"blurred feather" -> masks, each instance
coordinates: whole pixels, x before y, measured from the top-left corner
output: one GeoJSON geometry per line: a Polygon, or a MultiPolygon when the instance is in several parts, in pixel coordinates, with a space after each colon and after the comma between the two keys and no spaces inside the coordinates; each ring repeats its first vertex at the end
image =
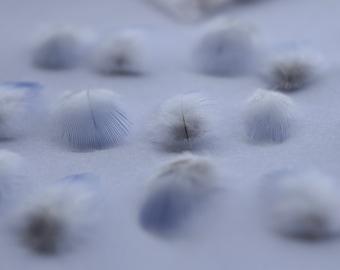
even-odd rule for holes
{"type": "Polygon", "coordinates": [[[307,240],[315,240],[330,237],[340,233],[340,201],[339,197],[340,187],[333,178],[328,176],[313,168],[311,169],[280,171],[273,173],[267,176],[264,205],[271,224],[275,230],[285,235],[307,240]]]}
{"type": "Polygon", "coordinates": [[[98,209],[95,209],[95,203],[96,191],[88,185],[89,181],[96,181],[96,177],[88,174],[82,174],[67,177],[63,180],[46,187],[38,189],[25,200],[15,214],[14,219],[14,231],[25,246],[40,254],[54,254],[76,247],[82,241],[86,239],[93,234],[92,230],[95,223],[95,219],[98,209]],[[76,178],[78,181],[71,181],[76,178]]]}
{"type": "Polygon", "coordinates": [[[150,183],[150,190],[142,206],[139,218],[140,223],[144,229],[157,234],[164,235],[171,234],[179,230],[185,221],[192,213],[212,192],[216,183],[215,167],[213,161],[207,158],[196,156],[189,154],[185,154],[162,167],[159,172],[150,183]]]}

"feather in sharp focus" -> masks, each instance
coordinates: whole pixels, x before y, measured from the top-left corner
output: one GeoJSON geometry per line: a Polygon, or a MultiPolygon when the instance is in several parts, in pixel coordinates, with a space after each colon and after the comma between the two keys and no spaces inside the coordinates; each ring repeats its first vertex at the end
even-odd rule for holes
{"type": "Polygon", "coordinates": [[[94,53],[92,61],[93,68],[100,73],[108,75],[138,75],[143,73],[145,69],[145,51],[144,38],[141,32],[130,30],[126,30],[104,39],[98,46],[94,53]]]}
{"type": "Polygon", "coordinates": [[[93,232],[97,210],[95,208],[96,192],[92,187],[91,181],[96,181],[96,177],[89,174],[82,174],[68,177],[58,182],[36,190],[36,191],[23,201],[22,205],[15,213],[13,221],[14,232],[24,246],[39,254],[54,254],[75,248],[79,243],[83,243],[93,232]]]}
{"type": "Polygon", "coordinates": [[[22,135],[24,131],[28,130],[35,116],[34,112],[40,105],[40,101],[38,104],[38,100],[40,95],[41,85],[37,83],[33,82],[6,82],[1,84],[0,85],[0,140],[12,139],[22,135]]]}
{"type": "Polygon", "coordinates": [[[215,120],[209,101],[202,95],[194,93],[175,96],[164,103],[157,118],[154,122],[152,127],[153,131],[154,141],[166,150],[175,151],[193,150],[197,148],[200,148],[205,145],[206,141],[205,141],[213,131],[215,120]]]}
{"type": "Polygon", "coordinates": [[[95,90],[88,90],[67,94],[62,99],[54,108],[53,113],[57,123],[58,132],[65,143],[74,150],[83,151],[88,151],[113,147],[124,139],[128,135],[130,124],[125,114],[117,104],[117,97],[113,92],[103,89],[97,89],[95,90]]]}
{"type": "Polygon", "coordinates": [[[271,224],[276,231],[290,237],[307,240],[318,240],[334,236],[340,234],[340,205],[339,186],[333,178],[325,174],[314,168],[309,169],[280,171],[273,173],[268,176],[264,196],[265,209],[271,224]]]}
{"type": "Polygon", "coordinates": [[[282,50],[273,55],[269,60],[264,69],[263,74],[264,79],[266,80],[270,88],[286,92],[302,89],[318,79],[323,74],[326,67],[325,62],[319,53],[309,48],[305,48],[302,46],[294,46],[290,45],[288,49],[282,50]]]}
{"type": "Polygon", "coordinates": [[[150,184],[150,189],[140,210],[139,219],[140,225],[149,232],[164,236],[175,233],[178,231],[193,212],[201,203],[205,201],[214,189],[216,182],[216,176],[214,163],[210,158],[196,156],[189,154],[184,154],[161,168],[158,174],[152,180],[150,184]]]}
{"type": "Polygon", "coordinates": [[[243,114],[244,118],[244,123],[247,135],[253,142],[264,143],[281,143],[287,140],[293,133],[295,125],[295,108],[292,100],[287,96],[281,93],[263,89],[259,89],[246,102],[243,114]]]}
{"type": "Polygon", "coordinates": [[[193,59],[199,71],[212,75],[225,76],[232,76],[244,74],[251,71],[256,61],[260,56],[257,38],[257,32],[255,27],[246,23],[221,17],[208,24],[202,32],[202,34],[194,50],[193,59]]]}

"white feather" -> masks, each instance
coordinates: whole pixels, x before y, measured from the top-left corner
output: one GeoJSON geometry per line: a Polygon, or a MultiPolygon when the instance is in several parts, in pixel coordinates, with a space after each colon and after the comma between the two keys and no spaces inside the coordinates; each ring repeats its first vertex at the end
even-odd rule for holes
{"type": "Polygon", "coordinates": [[[296,120],[295,117],[295,108],[291,99],[285,95],[277,92],[260,89],[255,92],[255,94],[249,98],[245,105],[243,115],[246,132],[248,136],[252,141],[262,143],[281,143],[288,139],[293,133],[296,120]]]}
{"type": "Polygon", "coordinates": [[[126,30],[109,37],[99,44],[98,47],[94,53],[92,64],[95,70],[96,70],[100,73],[111,75],[109,74],[126,74],[135,75],[143,73],[145,69],[145,50],[144,39],[142,33],[140,32],[130,30],[126,30]]]}
{"type": "Polygon", "coordinates": [[[32,64],[40,68],[47,69],[64,69],[76,66],[80,61],[84,55],[85,50],[89,37],[85,31],[79,30],[69,26],[63,25],[52,25],[41,28],[36,35],[32,47],[32,64]]]}
{"type": "Polygon", "coordinates": [[[310,49],[304,48],[296,48],[274,54],[269,60],[263,72],[263,76],[270,88],[286,91],[294,91],[305,87],[319,78],[323,73],[326,67],[325,62],[321,56],[316,52],[310,49]]]}
{"type": "Polygon", "coordinates": [[[185,154],[163,166],[150,183],[150,189],[141,208],[139,219],[141,226],[145,229],[156,233],[165,234],[174,232],[179,229],[192,212],[207,198],[216,187],[216,174],[213,160],[208,158],[195,156],[190,154],[185,154]]]}
{"type": "Polygon", "coordinates": [[[310,239],[318,239],[335,235],[340,233],[340,194],[339,186],[333,178],[326,175],[315,169],[306,169],[299,171],[291,171],[279,172],[271,176],[268,191],[271,193],[266,202],[267,209],[270,221],[276,230],[286,235],[299,238],[310,239]]]}
{"type": "Polygon", "coordinates": [[[14,232],[24,246],[38,253],[47,254],[62,252],[65,249],[75,248],[79,242],[88,239],[89,235],[93,234],[92,230],[96,222],[97,213],[96,206],[96,192],[89,183],[97,180],[93,175],[85,174],[68,177],[59,182],[37,190],[27,198],[17,210],[12,218],[14,232]]]}
{"type": "Polygon", "coordinates": [[[6,83],[0,84],[0,140],[16,138],[28,129],[34,117],[34,108],[38,106],[37,99],[39,95],[40,86],[35,83],[31,83],[20,82],[16,83],[6,83]]]}
{"type": "Polygon", "coordinates": [[[192,21],[197,20],[210,12],[219,8],[226,4],[231,2],[234,0],[149,0],[149,1],[176,18],[185,21],[192,21]]]}
{"type": "Polygon", "coordinates": [[[154,122],[152,126],[154,141],[162,147],[168,150],[175,151],[180,151],[202,147],[214,128],[215,118],[213,114],[208,100],[200,94],[193,93],[189,94],[179,95],[166,101],[162,106],[158,117],[154,122]]]}
{"type": "Polygon", "coordinates": [[[88,90],[67,94],[62,99],[54,108],[52,112],[56,120],[58,132],[63,142],[75,150],[84,151],[107,148],[114,146],[121,141],[127,136],[129,129],[129,122],[124,113],[117,104],[117,96],[111,91],[103,89],[98,89],[94,90],[88,90]]]}
{"type": "Polygon", "coordinates": [[[207,25],[197,43],[197,45],[194,51],[194,61],[200,71],[210,74],[217,75],[237,75],[246,73],[251,71],[256,60],[259,56],[258,49],[258,45],[256,31],[255,27],[246,23],[222,17],[215,20],[207,25]]]}

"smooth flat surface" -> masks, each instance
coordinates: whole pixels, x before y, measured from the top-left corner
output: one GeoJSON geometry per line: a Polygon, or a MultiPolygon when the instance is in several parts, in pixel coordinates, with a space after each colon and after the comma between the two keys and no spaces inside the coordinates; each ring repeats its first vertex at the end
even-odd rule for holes
{"type": "Polygon", "coordinates": [[[92,172],[100,176],[105,203],[103,220],[89,240],[72,251],[57,256],[41,257],[26,251],[16,241],[6,226],[1,226],[0,237],[1,270],[27,269],[83,269],[120,269],[156,269],[216,270],[281,269],[335,270],[339,268],[340,239],[310,243],[282,238],[270,230],[257,205],[262,176],[276,169],[291,167],[316,166],[337,179],[340,175],[339,127],[340,69],[340,32],[338,28],[340,4],[335,0],[271,0],[227,9],[226,13],[233,17],[255,24],[258,28],[269,46],[276,46],[282,42],[299,41],[308,42],[321,51],[331,65],[323,79],[304,90],[290,94],[299,109],[297,133],[284,144],[260,146],[250,144],[245,137],[240,115],[243,102],[259,87],[264,87],[265,83],[255,76],[236,77],[232,78],[207,76],[196,72],[191,65],[191,54],[199,24],[182,24],[173,20],[141,0],[106,0],[90,1],[2,0],[0,6],[0,81],[37,81],[44,85],[44,90],[51,101],[64,91],[73,91],[95,88],[109,88],[120,94],[122,103],[133,125],[129,138],[121,145],[111,149],[86,153],[72,152],[53,139],[48,119],[30,133],[15,141],[1,142],[1,147],[17,152],[27,159],[29,165],[24,184],[32,190],[37,183],[44,184],[74,173],[92,172]],[[145,184],[158,166],[176,155],[160,151],[150,143],[148,127],[161,103],[175,94],[198,91],[208,96],[216,105],[216,110],[221,120],[214,145],[203,153],[217,158],[225,176],[222,184],[227,190],[212,206],[190,222],[187,236],[169,241],[155,237],[143,231],[137,221],[140,200],[145,184]],[[85,64],[75,69],[57,72],[37,70],[30,65],[28,47],[29,39],[40,24],[47,22],[63,22],[82,27],[89,27],[97,33],[133,27],[145,29],[148,37],[150,58],[145,76],[135,77],[107,77],[96,74],[85,64]]]}

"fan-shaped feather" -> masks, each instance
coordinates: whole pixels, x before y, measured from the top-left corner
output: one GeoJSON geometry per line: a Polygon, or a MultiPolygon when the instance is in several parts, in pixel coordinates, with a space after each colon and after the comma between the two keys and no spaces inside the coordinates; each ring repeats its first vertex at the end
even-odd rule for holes
{"type": "Polygon", "coordinates": [[[57,105],[54,111],[56,114],[61,130],[61,137],[71,148],[78,150],[88,150],[108,148],[120,142],[128,133],[129,122],[124,113],[116,104],[116,96],[109,90],[101,90],[84,91],[73,93],[64,97],[62,101],[57,105]]]}
{"type": "Polygon", "coordinates": [[[294,107],[291,99],[283,94],[267,90],[260,89],[249,99],[245,107],[244,116],[246,131],[249,138],[256,142],[267,142],[282,143],[293,133],[294,119],[294,107]]]}

